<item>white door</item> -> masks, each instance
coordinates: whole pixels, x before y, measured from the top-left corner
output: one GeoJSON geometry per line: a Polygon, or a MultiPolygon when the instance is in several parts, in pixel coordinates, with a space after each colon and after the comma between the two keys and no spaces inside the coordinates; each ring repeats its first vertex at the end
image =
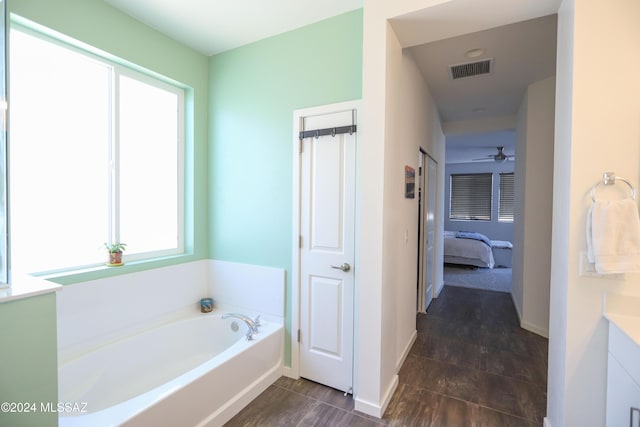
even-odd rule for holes
{"type": "Polygon", "coordinates": [[[437,186],[437,163],[427,154],[420,149],[419,162],[420,171],[419,180],[419,237],[418,258],[419,262],[418,271],[418,293],[417,297],[418,311],[424,313],[427,309],[432,301],[434,295],[435,235],[436,196],[437,186]]]}
{"type": "Polygon", "coordinates": [[[437,164],[430,156],[426,155],[426,164],[425,179],[426,181],[425,186],[426,190],[424,195],[425,201],[425,247],[425,263],[426,267],[425,272],[425,278],[426,282],[425,291],[425,301],[424,310],[426,311],[433,298],[434,293],[435,253],[435,223],[436,205],[437,175],[437,164]]]}
{"type": "Polygon", "coordinates": [[[426,277],[425,279],[426,269],[425,255],[426,247],[426,235],[425,226],[426,212],[425,214],[426,207],[425,194],[426,192],[425,165],[424,165],[426,154],[420,149],[419,158],[418,193],[418,210],[419,214],[418,233],[418,276],[417,299],[417,311],[423,313],[426,311],[425,302],[426,277]]]}
{"type": "MultiPolygon", "coordinates": [[[[300,314],[299,355],[300,376],[349,393],[353,382],[354,245],[356,134],[340,134],[306,138],[301,142],[300,165],[300,314]]],[[[301,118],[304,131],[353,125],[355,118],[355,109],[301,118]]]]}

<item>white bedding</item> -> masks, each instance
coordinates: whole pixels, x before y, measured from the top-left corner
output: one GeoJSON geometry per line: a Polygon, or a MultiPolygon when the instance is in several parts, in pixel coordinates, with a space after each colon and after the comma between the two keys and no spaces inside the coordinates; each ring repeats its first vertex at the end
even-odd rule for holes
{"type": "Polygon", "coordinates": [[[469,265],[486,268],[493,268],[495,264],[492,248],[484,242],[478,240],[463,238],[455,238],[456,232],[445,231],[444,236],[444,262],[447,263],[469,265]]]}

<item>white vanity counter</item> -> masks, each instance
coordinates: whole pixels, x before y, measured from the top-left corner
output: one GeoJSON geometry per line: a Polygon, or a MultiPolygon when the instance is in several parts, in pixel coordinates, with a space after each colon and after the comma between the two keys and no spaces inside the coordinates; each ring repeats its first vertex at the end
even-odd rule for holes
{"type": "Polygon", "coordinates": [[[607,293],[604,299],[604,315],[609,321],[608,366],[607,375],[607,399],[606,422],[607,427],[622,426],[640,427],[640,297],[634,297],[607,293]]]}

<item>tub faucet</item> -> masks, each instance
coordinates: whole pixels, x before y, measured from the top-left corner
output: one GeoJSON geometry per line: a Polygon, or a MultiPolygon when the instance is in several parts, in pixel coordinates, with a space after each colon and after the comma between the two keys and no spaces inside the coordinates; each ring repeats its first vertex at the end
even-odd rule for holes
{"type": "Polygon", "coordinates": [[[221,316],[222,319],[231,318],[236,318],[242,320],[248,326],[248,330],[246,336],[248,341],[253,339],[253,334],[258,333],[258,324],[247,316],[237,313],[226,313],[221,316]]]}

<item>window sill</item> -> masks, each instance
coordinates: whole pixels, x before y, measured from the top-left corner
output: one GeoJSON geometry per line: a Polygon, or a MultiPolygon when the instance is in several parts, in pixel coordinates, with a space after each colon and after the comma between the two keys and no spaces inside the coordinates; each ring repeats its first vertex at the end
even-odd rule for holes
{"type": "Polygon", "coordinates": [[[184,253],[179,254],[150,259],[130,261],[126,261],[120,266],[108,266],[104,264],[69,270],[36,274],[34,276],[42,280],[49,281],[54,284],[65,285],[104,278],[162,267],[191,261],[196,259],[192,254],[184,253]]]}
{"type": "Polygon", "coordinates": [[[9,287],[4,288],[0,288],[0,303],[8,302],[56,292],[62,289],[62,285],[48,281],[41,278],[30,276],[20,276],[22,277],[13,278],[12,283],[9,287]]]}

